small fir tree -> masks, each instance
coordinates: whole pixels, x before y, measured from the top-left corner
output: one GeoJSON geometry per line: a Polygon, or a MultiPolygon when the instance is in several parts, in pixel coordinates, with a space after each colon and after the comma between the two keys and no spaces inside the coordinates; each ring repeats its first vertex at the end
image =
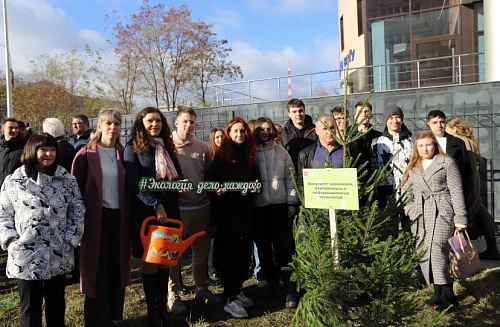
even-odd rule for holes
{"type": "MultiPolygon", "coordinates": [[[[339,254],[338,263],[334,261],[329,224],[328,210],[306,208],[302,205],[295,227],[296,252],[290,265],[292,272],[292,280],[296,282],[298,290],[303,294],[293,320],[293,325],[322,326],[401,326],[418,325],[416,314],[421,308],[421,304],[414,300],[410,291],[419,282],[414,272],[423,254],[423,250],[409,230],[399,230],[395,227],[399,222],[397,217],[402,213],[404,203],[394,196],[390,197],[385,208],[380,207],[375,197],[376,186],[384,179],[387,166],[368,175],[365,164],[358,167],[359,198],[364,199],[364,204],[359,211],[337,210],[336,214],[339,234],[337,249],[339,254]]],[[[345,168],[356,166],[356,158],[350,158],[347,149],[348,145],[364,135],[357,128],[357,118],[344,135],[330,131],[339,144],[343,146],[345,168]]],[[[344,95],[344,108],[347,108],[347,97],[344,95]]],[[[298,194],[303,204],[303,194],[298,194]]],[[[336,120],[332,119],[336,130],[336,120]]]]}

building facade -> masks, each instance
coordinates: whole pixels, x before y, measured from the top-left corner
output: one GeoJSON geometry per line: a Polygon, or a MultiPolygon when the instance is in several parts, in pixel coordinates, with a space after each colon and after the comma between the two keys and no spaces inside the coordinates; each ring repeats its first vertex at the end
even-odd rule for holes
{"type": "Polygon", "coordinates": [[[338,0],[341,61],[338,66],[341,70],[349,63],[349,83],[353,92],[361,92],[373,89],[377,91],[465,83],[486,81],[484,20],[484,1],[464,0],[338,0]]]}

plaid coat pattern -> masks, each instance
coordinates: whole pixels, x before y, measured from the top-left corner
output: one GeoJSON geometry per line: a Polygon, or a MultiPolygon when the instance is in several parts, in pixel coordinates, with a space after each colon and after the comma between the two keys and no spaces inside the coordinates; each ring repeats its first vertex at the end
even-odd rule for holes
{"type": "Polygon", "coordinates": [[[408,180],[405,184],[406,195],[410,200],[404,209],[412,222],[412,232],[417,234],[420,240],[423,240],[426,251],[420,265],[427,283],[432,284],[444,285],[452,281],[448,271],[448,253],[450,248],[447,241],[453,234],[455,226],[467,227],[467,213],[464,200],[460,174],[453,158],[445,156],[437,155],[427,169],[423,172],[415,166],[409,173],[408,180]]]}

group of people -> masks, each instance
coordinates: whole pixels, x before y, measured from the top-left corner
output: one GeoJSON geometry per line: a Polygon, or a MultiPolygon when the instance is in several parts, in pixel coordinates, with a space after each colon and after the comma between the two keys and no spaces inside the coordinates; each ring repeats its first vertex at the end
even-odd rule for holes
{"type": "MultiPolygon", "coordinates": [[[[254,254],[258,284],[268,295],[281,286],[285,287],[287,307],[296,307],[298,299],[295,286],[286,267],[294,254],[293,222],[300,205],[292,176],[296,174],[300,191],[303,168],[343,167],[343,150],[332,133],[342,136],[346,133],[349,121],[346,108],[337,107],[313,120],[306,112],[304,101],[293,99],[287,103],[288,119],[282,127],[265,116],[248,122],[238,116],[231,119],[224,128],[213,128],[208,144],[196,138],[197,114],[192,108],[179,108],[172,131],[162,111],[153,107],[146,107],[137,114],[127,145],[121,145],[122,115],[118,109],[101,109],[95,130],[90,130],[87,116],[77,114],[72,121],[74,135],[66,142],[63,124],[56,118],[47,118],[43,124],[44,133],[31,135],[26,141],[18,136],[17,120],[8,117],[2,124],[2,141],[10,152],[0,155],[2,174],[0,197],[0,246],[8,251],[7,276],[17,279],[21,303],[21,326],[41,326],[43,299],[47,326],[64,326],[64,292],[66,275],[72,273],[75,266],[75,249],[81,245],[81,265],[80,288],[85,297],[84,318],[86,326],[114,326],[114,321],[123,320],[126,287],[131,281],[131,258],[143,258],[144,249],[140,238],[143,221],[150,216],[157,216],[155,224],[168,225],[167,219],[182,220],[185,237],[201,231],[211,231],[192,242],[192,272],[196,290],[195,299],[216,305],[221,299],[208,289],[209,276],[220,275],[225,299],[224,311],[236,318],[245,318],[254,302],[242,290],[254,254]],[[145,177],[169,181],[175,180],[230,182],[260,182],[262,187],[243,192],[234,192],[223,187],[214,192],[140,190],[139,181],[145,177]]],[[[499,259],[494,237],[496,225],[474,189],[479,187],[478,163],[481,159],[478,145],[469,126],[456,117],[448,121],[441,111],[430,111],[427,122],[430,130],[419,133],[414,140],[403,122],[404,116],[401,108],[391,105],[383,109],[384,132],[376,131],[371,124],[372,105],[360,100],[354,106],[357,129],[365,134],[349,145],[347,153],[354,158],[354,166],[368,170],[387,167],[386,178],[377,188],[377,199],[383,204],[389,195],[408,196],[402,228],[408,227],[422,239],[427,250],[421,269],[427,283],[434,284],[435,294],[428,302],[441,308],[458,304],[452,288],[452,281],[447,271],[446,242],[456,229],[463,230],[473,220],[483,230],[488,246],[483,258],[499,259]]],[[[181,279],[180,268],[142,262],[142,280],[147,309],[148,326],[171,326],[168,310],[178,313],[188,310],[180,297],[181,279]]]]}
{"type": "Polygon", "coordinates": [[[487,249],[479,255],[481,259],[500,260],[495,238],[498,227],[482,202],[480,196],[479,165],[481,161],[478,144],[472,133],[472,127],[456,116],[447,121],[444,113],[439,110],[432,110],[427,115],[427,125],[429,129],[418,133],[414,138],[404,123],[404,115],[401,107],[390,105],[383,110],[383,121],[386,125],[381,136],[372,140],[372,168],[388,167],[387,177],[377,188],[377,197],[382,204],[393,194],[404,201],[405,205],[404,215],[400,216],[401,228],[408,227],[422,242],[425,252],[420,265],[420,269],[427,284],[434,286],[434,295],[425,303],[437,307],[438,311],[443,311],[451,306],[451,310],[455,310],[459,304],[453,289],[453,281],[449,272],[448,252],[450,248],[448,240],[456,232],[463,232],[474,226],[478,234],[485,236],[487,249]]]}

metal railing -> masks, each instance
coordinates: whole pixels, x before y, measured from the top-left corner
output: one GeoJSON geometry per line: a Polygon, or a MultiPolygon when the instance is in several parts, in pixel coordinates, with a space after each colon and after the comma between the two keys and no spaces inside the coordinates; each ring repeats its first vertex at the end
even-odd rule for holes
{"type": "MultiPolygon", "coordinates": [[[[484,59],[484,53],[474,53],[398,62],[381,65],[375,65],[349,68],[348,87],[348,93],[367,92],[371,90],[384,91],[432,86],[472,83],[484,81],[485,68],[484,59]]],[[[294,98],[304,98],[341,95],[344,91],[343,84],[344,70],[333,70],[321,72],[259,79],[219,84],[214,85],[215,91],[216,106],[233,105],[286,100],[288,95],[288,79],[290,78],[292,86],[292,93],[294,98]]]]}

